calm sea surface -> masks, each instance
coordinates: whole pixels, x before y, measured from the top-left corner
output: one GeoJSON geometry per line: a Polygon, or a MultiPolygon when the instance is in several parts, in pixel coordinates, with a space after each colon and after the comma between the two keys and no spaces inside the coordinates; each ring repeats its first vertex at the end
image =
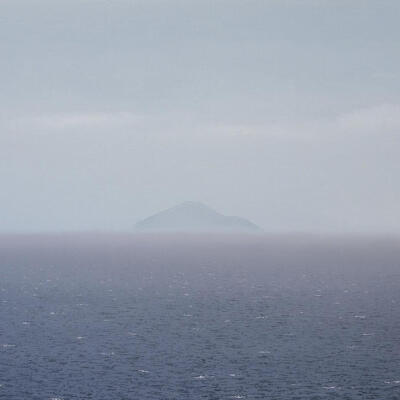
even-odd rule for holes
{"type": "Polygon", "coordinates": [[[139,399],[336,399],[400,399],[400,242],[389,238],[341,238],[245,236],[197,236],[62,235],[56,236],[0,236],[0,400],[58,399],[134,400],[139,399]]]}

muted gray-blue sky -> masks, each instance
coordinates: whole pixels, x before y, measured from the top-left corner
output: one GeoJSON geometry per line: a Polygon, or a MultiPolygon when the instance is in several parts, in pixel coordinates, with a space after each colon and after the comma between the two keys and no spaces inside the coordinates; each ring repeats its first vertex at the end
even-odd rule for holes
{"type": "Polygon", "coordinates": [[[400,3],[396,1],[349,0],[327,1],[306,0],[268,1],[85,0],[77,1],[3,0],[0,4],[0,186],[0,230],[5,231],[26,231],[98,229],[129,229],[137,219],[184,200],[201,200],[224,213],[246,216],[271,231],[400,232],[400,184],[398,179],[400,148],[400,53],[398,49],[400,3]]]}

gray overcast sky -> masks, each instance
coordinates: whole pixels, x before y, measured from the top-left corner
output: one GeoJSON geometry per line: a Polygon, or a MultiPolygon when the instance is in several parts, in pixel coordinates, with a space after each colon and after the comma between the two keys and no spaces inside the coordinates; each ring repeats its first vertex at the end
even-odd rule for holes
{"type": "Polygon", "coordinates": [[[400,1],[396,0],[78,0],[0,0],[0,231],[87,230],[130,229],[138,219],[185,200],[201,201],[224,213],[248,217],[268,231],[345,232],[400,232],[400,1]]]}

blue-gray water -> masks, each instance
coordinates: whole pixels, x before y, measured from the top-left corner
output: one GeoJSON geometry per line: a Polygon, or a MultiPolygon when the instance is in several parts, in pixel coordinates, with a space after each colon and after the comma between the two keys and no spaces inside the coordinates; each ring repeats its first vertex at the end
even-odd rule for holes
{"type": "Polygon", "coordinates": [[[104,400],[169,399],[400,399],[400,241],[388,238],[341,238],[242,236],[196,236],[62,235],[56,236],[0,236],[0,399],[11,400],[42,399],[100,399],[104,400]]]}

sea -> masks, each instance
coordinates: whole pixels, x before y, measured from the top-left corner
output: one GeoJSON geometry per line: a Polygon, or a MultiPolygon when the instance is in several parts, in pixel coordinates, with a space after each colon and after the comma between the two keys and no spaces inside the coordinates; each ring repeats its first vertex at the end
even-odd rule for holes
{"type": "Polygon", "coordinates": [[[368,236],[173,234],[91,234],[0,235],[0,400],[58,400],[81,399],[110,400],[164,400],[230,399],[313,400],[322,399],[375,400],[400,399],[400,239],[387,236],[368,236]]]}

